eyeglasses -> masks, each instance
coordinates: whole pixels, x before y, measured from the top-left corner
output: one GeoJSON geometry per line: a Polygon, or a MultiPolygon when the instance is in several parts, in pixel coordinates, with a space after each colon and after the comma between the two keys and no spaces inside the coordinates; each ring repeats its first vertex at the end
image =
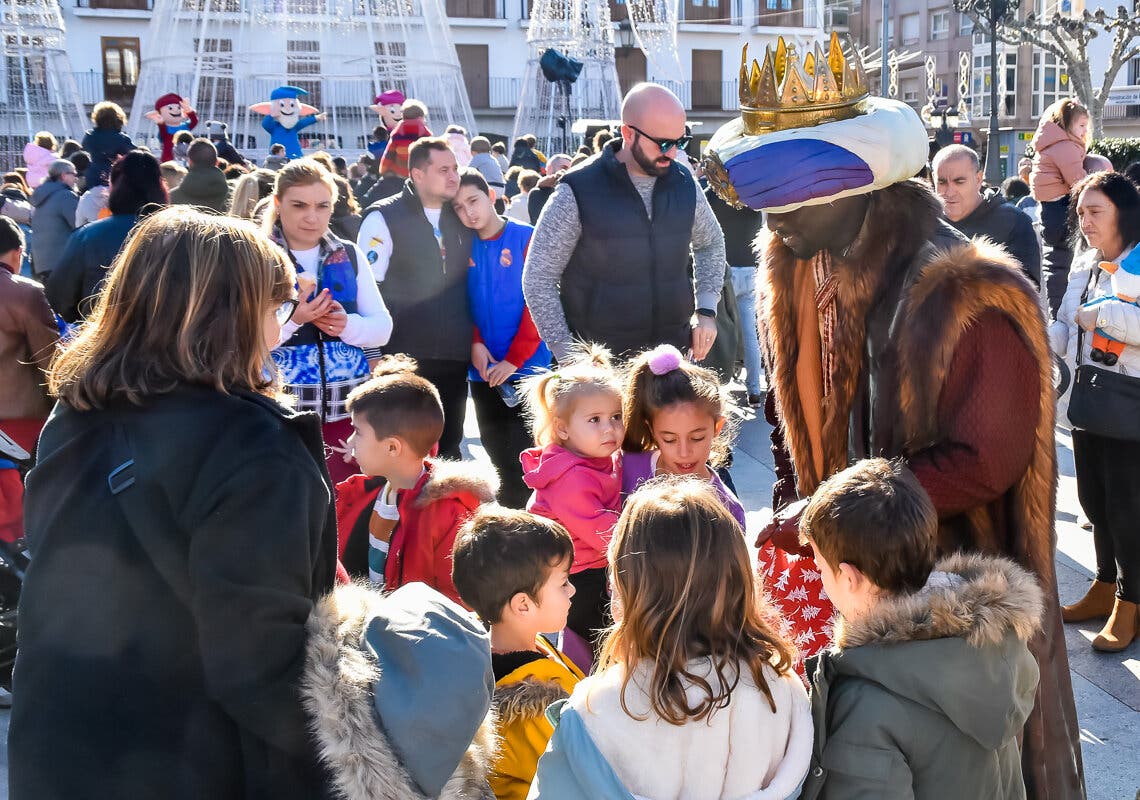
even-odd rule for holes
{"type": "Polygon", "coordinates": [[[274,310],[277,323],[282,326],[289,322],[296,310],[299,304],[299,300],[295,299],[288,299],[283,302],[280,307],[274,310]]]}
{"type": "Polygon", "coordinates": [[[686,133],[680,137],[673,139],[666,138],[664,139],[651,136],[635,126],[629,124],[629,127],[641,136],[653,142],[659,147],[662,154],[666,153],[675,147],[680,150],[684,150],[692,140],[692,136],[686,133]]]}

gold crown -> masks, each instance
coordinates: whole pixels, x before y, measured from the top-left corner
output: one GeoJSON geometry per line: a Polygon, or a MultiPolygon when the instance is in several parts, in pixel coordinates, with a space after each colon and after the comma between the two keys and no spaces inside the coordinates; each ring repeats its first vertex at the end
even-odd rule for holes
{"type": "Polygon", "coordinates": [[[774,53],[767,45],[762,68],[754,59],[749,72],[746,43],[743,50],[739,82],[741,114],[746,132],[754,135],[795,128],[809,127],[826,122],[854,117],[866,111],[869,90],[862,62],[856,49],[852,46],[850,59],[845,55],[837,34],[832,32],[826,56],[819,44],[801,61],[794,48],[789,48],[781,35],[774,53]]]}

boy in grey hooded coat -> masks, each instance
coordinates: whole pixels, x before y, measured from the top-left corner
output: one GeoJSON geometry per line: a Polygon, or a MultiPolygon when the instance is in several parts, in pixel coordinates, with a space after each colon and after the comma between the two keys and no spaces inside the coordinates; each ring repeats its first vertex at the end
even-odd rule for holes
{"type": "Polygon", "coordinates": [[[1040,626],[1044,594],[1032,575],[1009,560],[978,554],[956,554],[934,563],[933,535],[938,521],[928,497],[903,463],[871,459],[837,474],[821,486],[801,520],[801,536],[811,543],[824,585],[841,615],[836,624],[833,647],[808,661],[815,735],[813,758],[802,794],[803,800],[876,797],[880,800],[959,800],[965,798],[1020,800],[1026,797],[1018,737],[1034,705],[1040,671],[1026,644],[1040,626]]]}

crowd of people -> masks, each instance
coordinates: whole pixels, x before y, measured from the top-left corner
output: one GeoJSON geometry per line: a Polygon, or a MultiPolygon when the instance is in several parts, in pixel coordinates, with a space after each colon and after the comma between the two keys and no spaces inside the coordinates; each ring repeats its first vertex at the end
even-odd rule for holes
{"type": "MultiPolygon", "coordinates": [[[[864,186],[837,192],[809,156],[768,155],[779,137],[743,141],[772,179],[743,203],[745,179],[689,160],[684,106],[664,87],[641,83],[624,98],[621,123],[572,154],[544,155],[530,136],[506,146],[453,125],[434,136],[430,108],[408,99],[397,129],[378,128],[355,164],[322,152],[294,159],[272,151],[260,166],[234,150],[223,125],[207,122],[208,137],[178,134],[165,164],[124,136],[122,109],[100,102],[82,144],[39,133],[24,152],[28,168],[4,175],[0,229],[0,539],[25,542],[31,559],[21,599],[8,758],[11,797],[258,797],[607,798],[1084,797],[1083,773],[1062,623],[1107,618],[1092,647],[1117,652],[1137,636],[1140,571],[1129,426],[1073,430],[1079,494],[1096,542],[1097,576],[1084,600],[1060,608],[1054,566],[1054,357],[1128,378],[1140,371],[1140,309],[1120,293],[1140,231],[1140,192],[1131,179],[1086,154],[1088,112],[1069,99],[1045,112],[1023,186],[985,187],[977,152],[956,144],[925,160],[925,129],[876,143],[897,155],[864,186]],[[775,515],[748,551],[746,512],[731,478],[735,404],[761,409],[773,427],[775,515]],[[469,399],[490,466],[462,458],[469,399]],[[741,361],[743,392],[728,390],[741,361]]],[[[813,128],[843,142],[844,120],[813,128]]]]}

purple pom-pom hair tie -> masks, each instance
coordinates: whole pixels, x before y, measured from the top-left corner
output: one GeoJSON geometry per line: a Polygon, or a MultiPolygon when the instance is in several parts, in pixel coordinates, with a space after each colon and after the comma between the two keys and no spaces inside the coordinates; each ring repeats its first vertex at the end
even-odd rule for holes
{"type": "Polygon", "coordinates": [[[653,375],[662,376],[680,367],[683,360],[683,355],[675,346],[667,344],[663,344],[656,347],[649,353],[648,365],[653,375]]]}

